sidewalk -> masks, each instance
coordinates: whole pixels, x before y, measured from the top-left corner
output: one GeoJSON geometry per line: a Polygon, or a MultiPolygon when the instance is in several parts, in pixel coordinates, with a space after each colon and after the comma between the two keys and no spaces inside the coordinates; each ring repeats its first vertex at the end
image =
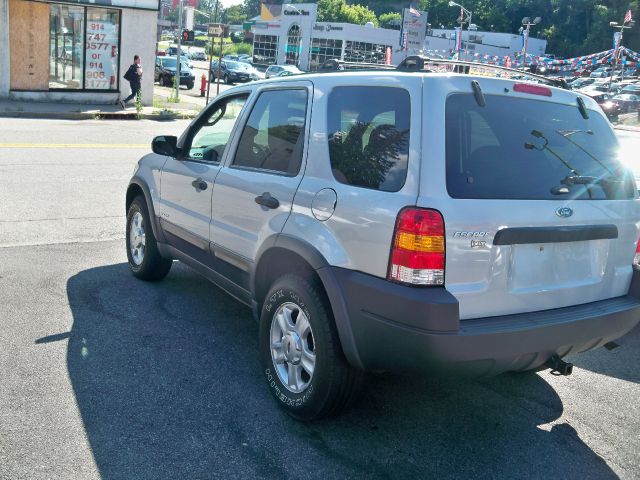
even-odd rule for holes
{"type": "Polygon", "coordinates": [[[124,110],[118,105],[78,104],[74,104],[47,102],[30,102],[7,100],[0,100],[0,117],[21,118],[38,118],[76,120],[95,119],[110,119],[133,120],[137,119],[168,120],[176,118],[192,118],[199,113],[202,107],[192,102],[169,103],[161,96],[154,95],[154,106],[145,106],[139,114],[132,103],[124,110]]]}

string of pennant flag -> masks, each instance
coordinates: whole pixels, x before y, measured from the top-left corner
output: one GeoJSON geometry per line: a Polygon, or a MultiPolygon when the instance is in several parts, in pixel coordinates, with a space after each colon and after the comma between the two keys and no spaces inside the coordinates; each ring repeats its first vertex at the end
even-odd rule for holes
{"type": "MultiPolygon", "coordinates": [[[[619,63],[628,67],[636,67],[640,61],[640,54],[625,47],[620,47],[616,56],[616,50],[614,49],[588,55],[567,59],[560,60],[552,58],[527,54],[525,59],[525,54],[518,52],[508,56],[500,56],[477,53],[471,55],[475,61],[496,65],[510,67],[517,67],[525,65],[525,60],[527,65],[536,64],[545,66],[548,70],[555,71],[569,71],[589,66],[614,63],[614,58],[619,63]]],[[[454,50],[428,50],[425,52],[427,56],[445,56],[452,59],[457,52],[454,50]]]]}

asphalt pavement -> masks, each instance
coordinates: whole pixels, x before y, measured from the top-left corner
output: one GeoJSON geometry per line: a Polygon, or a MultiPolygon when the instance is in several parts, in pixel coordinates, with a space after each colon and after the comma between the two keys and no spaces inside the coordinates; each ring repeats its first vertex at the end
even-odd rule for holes
{"type": "Polygon", "coordinates": [[[571,357],[576,367],[571,377],[556,377],[546,371],[535,374],[507,374],[487,380],[433,379],[414,376],[371,375],[358,405],[340,417],[310,424],[297,423],[276,408],[260,374],[257,346],[258,329],[249,310],[177,261],[165,281],[147,284],[132,277],[127,269],[124,236],[124,192],[136,160],[148,151],[153,135],[181,133],[188,122],[72,121],[0,119],[0,416],[0,479],[319,478],[394,478],[640,478],[640,328],[618,341],[617,349],[601,349],[571,357]]]}

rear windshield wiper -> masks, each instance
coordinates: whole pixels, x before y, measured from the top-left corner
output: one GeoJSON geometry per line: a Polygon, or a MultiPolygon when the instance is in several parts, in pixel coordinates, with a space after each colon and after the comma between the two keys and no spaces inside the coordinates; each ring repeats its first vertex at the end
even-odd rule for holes
{"type": "Polygon", "coordinates": [[[556,132],[587,155],[605,169],[611,174],[615,173],[611,169],[600,160],[578,143],[569,137],[577,133],[585,133],[590,135],[594,135],[594,132],[591,130],[556,130],[556,132]]]}
{"type": "Polygon", "coordinates": [[[545,135],[541,132],[537,130],[532,130],[531,133],[532,136],[543,139],[545,143],[540,147],[528,142],[524,144],[524,148],[528,150],[536,150],[541,151],[546,150],[552,154],[556,158],[561,162],[576,176],[580,176],[580,173],[567,161],[555,152],[548,146],[549,142],[545,135]]]}

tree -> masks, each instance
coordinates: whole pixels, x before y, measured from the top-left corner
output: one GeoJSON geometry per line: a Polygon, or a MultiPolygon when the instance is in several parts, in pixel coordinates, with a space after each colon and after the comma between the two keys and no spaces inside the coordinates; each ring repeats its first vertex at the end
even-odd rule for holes
{"type": "Polygon", "coordinates": [[[379,17],[380,26],[383,28],[394,29],[400,29],[402,19],[401,14],[393,12],[382,14],[379,17]]]}
{"type": "Polygon", "coordinates": [[[367,7],[360,4],[348,5],[345,0],[319,0],[317,4],[318,8],[318,21],[323,22],[343,22],[363,25],[370,21],[377,27],[378,21],[374,12],[367,7]]]}
{"type": "Polygon", "coordinates": [[[242,23],[246,20],[247,16],[243,9],[242,5],[235,5],[225,9],[225,14],[227,18],[227,23],[236,25],[242,23]]]}
{"type": "Polygon", "coordinates": [[[261,7],[261,0],[244,0],[243,2],[242,9],[249,19],[260,15],[261,7]]]}

